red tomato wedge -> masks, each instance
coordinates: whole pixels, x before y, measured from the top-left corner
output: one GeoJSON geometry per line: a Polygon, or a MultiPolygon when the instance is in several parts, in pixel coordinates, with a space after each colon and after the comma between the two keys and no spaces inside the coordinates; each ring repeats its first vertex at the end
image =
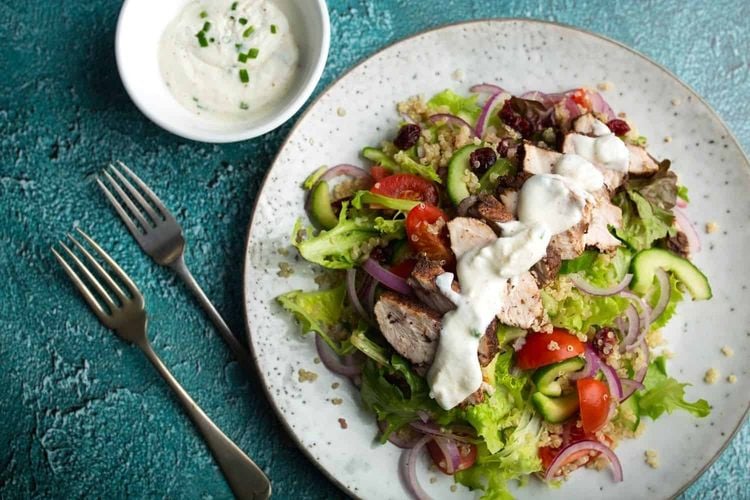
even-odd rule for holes
{"type": "Polygon", "coordinates": [[[410,247],[418,254],[425,255],[428,259],[441,262],[445,265],[452,263],[455,257],[450,249],[446,224],[448,219],[444,212],[435,206],[421,203],[409,211],[405,223],[407,236],[410,247]]]}
{"type": "Polygon", "coordinates": [[[591,103],[589,98],[585,89],[577,89],[571,96],[571,98],[575,103],[588,110],[592,109],[591,108],[591,103]]]}
{"type": "Polygon", "coordinates": [[[420,201],[430,205],[437,205],[439,201],[439,196],[438,191],[433,183],[423,178],[410,174],[394,174],[382,178],[373,185],[371,192],[394,198],[420,201]]]}
{"type": "MultiPolygon", "coordinates": [[[[472,467],[476,461],[477,455],[477,448],[475,445],[468,443],[456,442],[459,452],[459,463],[454,473],[472,467]]],[[[433,461],[438,468],[445,474],[452,474],[447,471],[446,464],[447,457],[445,457],[439,446],[436,444],[434,440],[430,440],[426,445],[433,461]]]]}
{"type": "Polygon", "coordinates": [[[392,173],[391,171],[379,165],[375,165],[370,168],[370,174],[372,178],[373,178],[375,182],[379,182],[386,177],[390,176],[392,173]]]}
{"type": "Polygon", "coordinates": [[[516,360],[519,367],[525,370],[533,369],[544,366],[577,356],[584,352],[584,345],[576,336],[571,334],[564,330],[555,328],[551,334],[540,332],[534,332],[527,334],[523,347],[516,354],[516,360]]]}
{"type": "Polygon", "coordinates": [[[610,407],[611,399],[608,387],[606,383],[592,378],[585,378],[577,380],[577,387],[579,400],[581,420],[585,433],[592,434],[600,430],[606,425],[610,407]]]}

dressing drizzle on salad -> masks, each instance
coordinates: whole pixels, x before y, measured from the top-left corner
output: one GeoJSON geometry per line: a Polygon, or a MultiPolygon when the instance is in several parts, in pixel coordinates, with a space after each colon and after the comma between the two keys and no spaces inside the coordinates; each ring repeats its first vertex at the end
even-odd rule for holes
{"type": "MultiPolygon", "coordinates": [[[[480,337],[502,305],[503,296],[502,289],[544,257],[551,237],[571,228],[581,220],[586,202],[592,194],[603,187],[603,174],[587,159],[577,154],[565,154],[556,162],[552,173],[535,175],[526,181],[519,195],[518,221],[501,224],[502,236],[488,245],[469,251],[458,260],[457,273],[463,292],[459,294],[450,289],[451,273],[444,273],[438,283],[439,288],[457,305],[456,309],[445,314],[442,323],[440,339],[436,356],[427,376],[431,389],[431,395],[443,409],[450,409],[458,405],[482,385],[482,373],[476,355],[480,337]]],[[[621,140],[612,136],[617,141],[625,147],[621,140]]],[[[613,150],[617,147],[606,146],[613,150]]]]}

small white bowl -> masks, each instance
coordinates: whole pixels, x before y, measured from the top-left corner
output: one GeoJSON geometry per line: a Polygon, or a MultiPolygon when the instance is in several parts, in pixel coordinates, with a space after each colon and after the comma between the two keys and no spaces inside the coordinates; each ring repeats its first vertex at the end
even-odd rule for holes
{"type": "Polygon", "coordinates": [[[241,141],[262,135],[278,127],[288,120],[309,98],[321,76],[328,54],[330,42],[330,28],[328,12],[325,0],[274,0],[287,16],[299,48],[299,67],[295,79],[286,95],[252,121],[238,124],[223,124],[210,121],[184,108],[173,96],[167,87],[161,75],[158,58],[158,49],[161,37],[168,24],[173,20],[190,0],[125,0],[121,9],[117,26],[115,48],[118,71],[126,90],[138,108],[151,120],[166,130],[182,137],[202,142],[221,143],[241,141]]]}

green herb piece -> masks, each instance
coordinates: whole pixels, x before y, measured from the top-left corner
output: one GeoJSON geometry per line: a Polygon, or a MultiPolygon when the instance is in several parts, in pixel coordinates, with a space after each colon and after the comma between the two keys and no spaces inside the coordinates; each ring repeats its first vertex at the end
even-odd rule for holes
{"type": "Polygon", "coordinates": [[[274,24],[273,23],[270,27],[270,31],[272,34],[276,34],[277,32],[277,26],[274,24]]]}
{"type": "Polygon", "coordinates": [[[246,56],[251,59],[256,59],[258,55],[259,51],[259,49],[257,48],[250,48],[246,56]]]}
{"type": "Polygon", "coordinates": [[[249,81],[249,77],[248,73],[246,69],[241,69],[239,72],[239,77],[241,82],[244,83],[248,83],[249,81]]]}
{"type": "Polygon", "coordinates": [[[199,16],[203,19],[207,17],[208,15],[206,11],[204,10],[205,11],[201,11],[199,16]]]}
{"type": "Polygon", "coordinates": [[[206,21],[203,26],[202,30],[203,32],[207,32],[210,30],[211,24],[210,22],[206,21]]]}
{"type": "Polygon", "coordinates": [[[247,54],[241,53],[239,54],[238,55],[238,60],[239,62],[244,63],[246,62],[248,57],[247,54]]]}
{"type": "Polygon", "coordinates": [[[243,17],[242,17],[237,21],[242,25],[248,24],[247,23],[247,19],[243,17]]]}
{"type": "Polygon", "coordinates": [[[236,1],[234,2],[233,2],[231,6],[231,10],[236,10],[237,6],[238,6],[238,2],[236,1]]]}
{"type": "Polygon", "coordinates": [[[196,33],[196,36],[201,47],[206,47],[208,46],[208,42],[203,31],[196,33]]]}
{"type": "Polygon", "coordinates": [[[252,26],[250,26],[244,31],[242,36],[245,38],[249,37],[254,31],[254,27],[252,26]]]}
{"type": "Polygon", "coordinates": [[[245,110],[249,109],[249,105],[248,104],[244,102],[240,102],[239,107],[241,108],[239,109],[245,110]]]}

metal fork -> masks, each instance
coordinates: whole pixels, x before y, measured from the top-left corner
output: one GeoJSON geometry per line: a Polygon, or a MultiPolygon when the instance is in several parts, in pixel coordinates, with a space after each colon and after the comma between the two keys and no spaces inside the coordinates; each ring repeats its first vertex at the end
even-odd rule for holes
{"type": "Polygon", "coordinates": [[[89,236],[77,228],[78,232],[111,270],[107,271],[85,246],[68,233],[67,236],[88,264],[84,263],[62,240],[58,243],[74,267],[55,248],[51,249],[56,258],[101,323],[115,331],[120,338],[137,345],[175,393],[179,401],[202,435],[236,497],[244,499],[265,499],[270,496],[271,488],[269,480],[253,461],[212,422],[172,375],[154,351],[146,335],[147,319],[143,297],[135,284],[112,258],[89,236]]]}
{"type": "Polygon", "coordinates": [[[203,308],[238,362],[248,369],[250,365],[248,353],[236,338],[196,281],[185,264],[184,253],[186,243],[181,226],[154,192],[122,162],[116,161],[117,165],[124,171],[127,177],[112,164],[102,171],[102,175],[121,199],[121,203],[102,180],[97,177],[96,181],[101,189],[144,252],[159,264],[171,268],[184,282],[203,308]],[[134,182],[142,192],[138,191],[132,182],[134,182]]]}

